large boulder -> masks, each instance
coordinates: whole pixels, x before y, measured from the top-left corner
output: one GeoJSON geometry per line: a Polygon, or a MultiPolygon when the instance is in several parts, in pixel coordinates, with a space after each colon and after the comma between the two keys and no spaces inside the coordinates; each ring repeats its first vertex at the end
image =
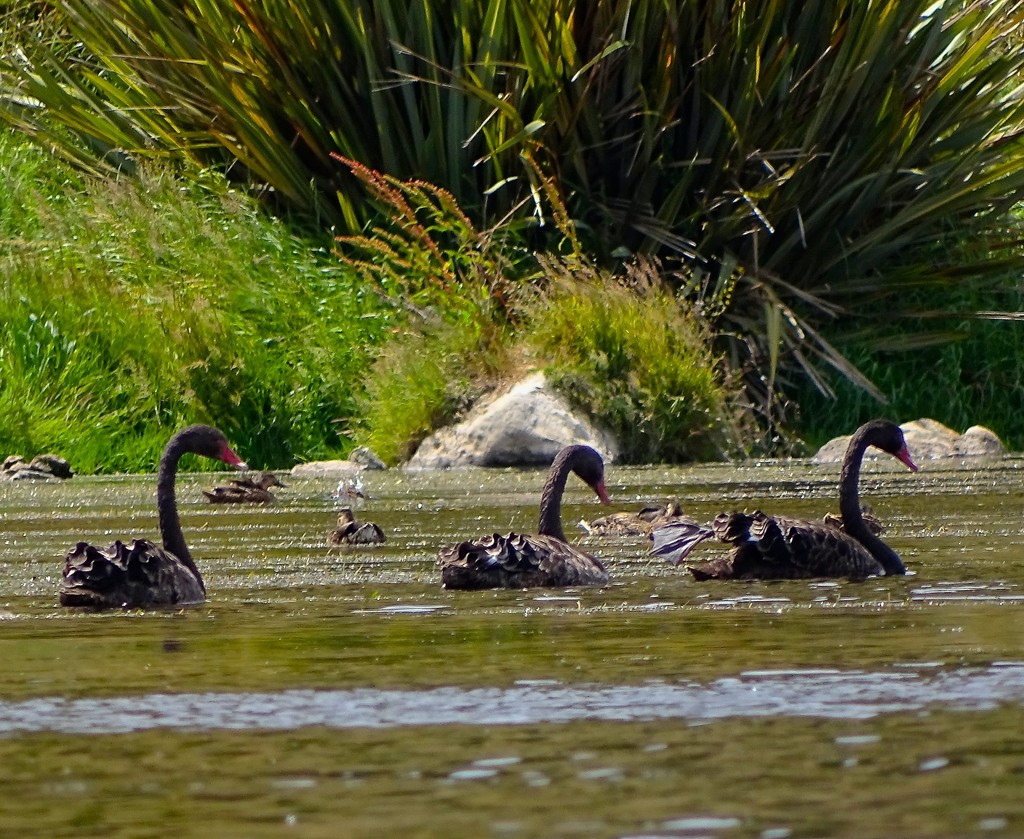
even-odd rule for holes
{"type": "Polygon", "coordinates": [[[999,457],[1006,454],[1006,448],[997,435],[985,426],[976,425],[969,428],[958,438],[953,456],[964,458],[989,457],[999,457]]]}
{"type": "MultiPolygon", "coordinates": [[[[908,448],[915,462],[944,458],[959,458],[998,457],[1006,453],[1005,447],[994,432],[981,426],[973,426],[962,435],[934,419],[922,418],[901,425],[908,448]]],[[[811,459],[816,463],[830,463],[843,461],[850,438],[850,434],[829,440],[811,459]]],[[[869,448],[866,454],[870,457],[877,457],[882,453],[874,448],[869,448]]]]}
{"type": "Polygon", "coordinates": [[[573,411],[565,399],[549,388],[542,373],[534,373],[504,393],[479,401],[459,424],[441,429],[424,440],[415,453],[405,465],[405,469],[438,469],[467,466],[530,466],[550,464],[557,452],[565,445],[581,443],[594,447],[610,462],[618,453],[617,443],[611,435],[594,426],[589,420],[573,411]]]}

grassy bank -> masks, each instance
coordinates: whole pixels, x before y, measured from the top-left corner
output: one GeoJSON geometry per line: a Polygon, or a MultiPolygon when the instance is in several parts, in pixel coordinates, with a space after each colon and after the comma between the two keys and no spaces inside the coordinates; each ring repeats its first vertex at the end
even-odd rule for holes
{"type": "Polygon", "coordinates": [[[368,443],[392,464],[408,457],[425,434],[462,413],[478,395],[530,368],[548,369],[556,386],[621,440],[626,461],[693,459],[736,447],[735,423],[709,336],[673,299],[650,265],[630,285],[574,260],[538,259],[518,245],[477,230],[445,199],[415,183],[392,185],[418,209],[408,217],[343,243],[299,237],[213,172],[153,166],[134,179],[88,178],[9,132],[0,139],[0,238],[3,242],[0,320],[0,454],[59,451],[81,472],[150,471],[172,430],[199,420],[220,426],[254,467],[291,467],[296,461],[342,455],[355,443],[368,443]]]}
{"type": "Polygon", "coordinates": [[[241,4],[215,0],[39,0],[50,14],[17,14],[0,32],[15,48],[0,51],[0,117],[90,171],[121,170],[155,158],[230,167],[233,177],[262,186],[270,207],[355,236],[381,219],[382,198],[357,171],[360,167],[399,179],[422,178],[446,192],[478,229],[505,227],[541,253],[567,254],[566,227],[586,259],[617,274],[639,257],[656,257],[685,312],[699,311],[761,420],[767,445],[788,438],[794,414],[784,409],[779,385],[843,376],[879,398],[883,391],[835,347],[847,344],[836,323],[874,311],[865,329],[879,333],[897,316],[904,336],[918,327],[912,291],[926,289],[929,308],[953,312],[961,292],[998,279],[1004,265],[980,247],[963,262],[960,241],[982,242],[995,251],[1019,249],[1020,231],[1009,211],[1024,198],[1024,56],[1019,47],[1024,8],[1012,0],[972,3],[965,0],[837,0],[808,9],[806,2],[669,0],[662,2],[491,0],[479,3],[297,0],[286,4],[241,4]]]}
{"type": "Polygon", "coordinates": [[[363,371],[390,323],[389,309],[330,253],[330,240],[300,239],[213,173],[194,171],[181,178],[162,168],[144,172],[139,179],[89,180],[13,134],[0,136],[0,392],[0,455],[56,450],[71,458],[75,468],[86,472],[152,469],[167,437],[176,427],[199,420],[220,425],[252,465],[278,467],[345,451],[363,371]]]}
{"type": "Polygon", "coordinates": [[[356,434],[397,458],[524,358],[551,369],[558,384],[595,416],[624,431],[631,459],[673,459],[697,456],[741,408],[747,450],[783,453],[802,431],[816,437],[847,431],[867,415],[932,416],[953,425],[984,421],[1016,445],[1023,443],[1017,322],[976,320],[972,313],[1019,312],[1020,205],[1024,197],[1023,7],[1013,2],[838,0],[808,11],[805,3],[601,2],[374,3],[303,0],[284,7],[205,0],[39,0],[0,21],[0,117],[49,150],[96,174],[140,170],[142,195],[188,194],[196,214],[147,220],[149,199],[104,195],[65,174],[83,218],[44,234],[67,245],[23,265],[7,323],[15,346],[7,360],[23,384],[5,421],[14,429],[67,433],[69,411],[96,416],[74,442],[86,449],[117,426],[143,436],[185,414],[210,416],[246,432],[268,459],[285,461],[345,447],[356,434]],[[226,169],[274,211],[320,231],[337,230],[358,281],[322,252],[312,256],[201,168],[226,169]],[[599,294],[554,295],[546,265],[594,270],[599,294]],[[657,306],[617,289],[645,261],[659,266],[657,306]],[[102,378],[84,374],[111,364],[131,395],[98,392],[102,378]],[[147,166],[155,160],[191,172],[174,188],[147,166]],[[527,303],[536,293],[568,316],[544,320],[527,303]],[[390,323],[398,337],[362,375],[390,323]],[[102,224],[139,215],[142,232],[102,224]],[[360,287],[388,295],[386,305],[359,296],[360,287]],[[697,376],[683,375],[695,346],[697,376]],[[722,382],[742,395],[722,401],[722,382]],[[366,324],[361,315],[398,312],[366,324]]]}

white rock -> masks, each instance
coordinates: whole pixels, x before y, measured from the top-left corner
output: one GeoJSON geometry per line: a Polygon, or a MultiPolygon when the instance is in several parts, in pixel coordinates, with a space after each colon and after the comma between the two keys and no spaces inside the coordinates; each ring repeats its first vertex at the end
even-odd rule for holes
{"type": "Polygon", "coordinates": [[[957,442],[955,456],[967,458],[978,457],[1000,457],[1007,453],[1003,443],[994,432],[983,426],[975,425],[966,430],[957,442]]]}
{"type": "Polygon", "coordinates": [[[516,384],[506,393],[483,400],[473,407],[462,423],[442,429],[425,439],[404,467],[411,470],[448,468],[466,466],[493,466],[545,465],[550,463],[559,449],[568,444],[583,443],[596,448],[607,461],[613,461],[618,452],[617,444],[611,435],[597,428],[587,419],[574,413],[564,398],[548,388],[543,373],[535,373],[516,384]]]}
{"type": "Polygon", "coordinates": [[[955,452],[960,435],[954,430],[932,419],[922,418],[901,425],[907,445],[912,457],[915,461],[940,458],[952,456],[955,452]]]}
{"type": "Polygon", "coordinates": [[[327,460],[323,461],[315,461],[298,464],[292,468],[291,474],[297,477],[354,477],[365,469],[365,465],[348,460],[327,460]]]}
{"type": "MultiPolygon", "coordinates": [[[[999,438],[990,430],[981,426],[973,426],[962,435],[934,419],[922,418],[901,425],[911,457],[918,463],[925,460],[951,457],[966,458],[1001,456],[1006,450],[999,438]]],[[[829,440],[811,459],[816,463],[831,463],[843,461],[850,438],[850,434],[829,440]]],[[[885,454],[872,447],[867,450],[866,456],[876,458],[885,454]]]]}

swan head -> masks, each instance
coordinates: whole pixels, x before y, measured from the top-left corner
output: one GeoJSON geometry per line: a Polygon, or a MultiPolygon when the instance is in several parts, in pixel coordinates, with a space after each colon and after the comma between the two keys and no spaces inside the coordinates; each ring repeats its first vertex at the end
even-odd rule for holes
{"type": "Polygon", "coordinates": [[[231,448],[224,434],[217,429],[206,425],[194,425],[183,430],[176,436],[185,449],[200,455],[219,460],[240,470],[248,470],[248,466],[231,448]]]}
{"type": "Polygon", "coordinates": [[[611,503],[604,481],[604,463],[599,453],[591,447],[582,445],[575,448],[572,458],[572,471],[582,480],[591,487],[603,504],[607,505],[611,503]]]}
{"type": "Polygon", "coordinates": [[[919,467],[913,462],[906,443],[903,432],[895,423],[885,420],[876,420],[865,425],[865,438],[868,443],[895,457],[912,471],[918,471],[919,467]]]}

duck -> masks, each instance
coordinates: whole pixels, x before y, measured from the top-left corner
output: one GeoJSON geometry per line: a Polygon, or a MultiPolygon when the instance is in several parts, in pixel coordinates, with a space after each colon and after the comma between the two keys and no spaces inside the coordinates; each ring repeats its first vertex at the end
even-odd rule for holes
{"type": "Polygon", "coordinates": [[[228,485],[215,486],[212,490],[202,490],[204,494],[210,503],[276,503],[276,498],[270,491],[270,487],[287,487],[271,471],[263,471],[253,478],[243,478],[229,479],[228,485]]]}
{"type": "Polygon", "coordinates": [[[157,508],[162,547],[146,539],[135,539],[126,545],[118,539],[106,550],[81,541],[66,556],[59,599],[62,606],[97,609],[118,608],[141,608],[164,605],[186,605],[200,603],[206,599],[205,584],[185,542],[180,523],[176,500],[175,487],[178,464],[182,454],[193,453],[218,460],[240,469],[249,468],[232,449],[223,433],[209,425],[193,425],[179,431],[170,438],[160,459],[157,481],[157,508]]]}
{"type": "Polygon", "coordinates": [[[554,458],[541,493],[538,533],[534,534],[491,534],[442,549],[438,557],[443,587],[447,589],[468,589],[554,587],[602,585],[608,581],[607,569],[597,558],[569,544],[562,528],[561,503],[569,473],[574,473],[593,490],[602,504],[610,503],[604,480],[604,463],[599,453],[589,445],[570,445],[561,449],[554,458]]]}
{"type": "Polygon", "coordinates": [[[337,500],[350,504],[357,504],[361,501],[367,498],[362,478],[359,474],[352,477],[345,477],[340,480],[333,494],[337,500]]]}
{"type": "Polygon", "coordinates": [[[357,522],[351,507],[344,507],[339,512],[337,520],[337,528],[331,532],[329,539],[333,545],[371,545],[380,544],[386,541],[383,531],[377,524],[370,522],[357,522]]]}
{"type": "Polygon", "coordinates": [[[859,501],[859,475],[865,451],[871,445],[895,457],[912,471],[917,471],[899,426],[887,420],[874,420],[861,426],[851,438],[842,466],[839,495],[841,515],[814,521],[770,516],[760,511],[720,513],[711,526],[687,522],[670,523],[651,531],[651,554],[665,558],[677,566],[703,541],[714,538],[734,547],[727,556],[687,566],[696,580],[727,579],[865,578],[875,576],[906,574],[903,559],[873,530],[881,530],[875,517],[866,518],[859,501]]]}
{"type": "Polygon", "coordinates": [[[588,522],[580,520],[579,527],[589,535],[600,536],[647,536],[653,529],[683,516],[682,509],[677,500],[671,500],[665,504],[649,504],[644,506],[637,512],[617,512],[588,522]]]}

